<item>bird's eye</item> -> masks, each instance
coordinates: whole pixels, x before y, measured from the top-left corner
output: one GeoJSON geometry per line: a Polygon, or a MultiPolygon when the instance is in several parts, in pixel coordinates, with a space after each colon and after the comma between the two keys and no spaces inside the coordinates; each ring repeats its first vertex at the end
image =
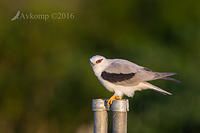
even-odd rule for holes
{"type": "Polygon", "coordinates": [[[102,62],[103,59],[100,59],[96,61],[97,64],[102,62]]]}

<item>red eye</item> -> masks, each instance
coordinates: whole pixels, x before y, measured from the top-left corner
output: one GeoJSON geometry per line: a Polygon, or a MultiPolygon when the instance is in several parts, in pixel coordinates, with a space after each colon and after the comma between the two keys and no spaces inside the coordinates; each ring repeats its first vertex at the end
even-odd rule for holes
{"type": "Polygon", "coordinates": [[[102,62],[103,59],[101,59],[99,60],[96,61],[97,64],[102,62]]]}

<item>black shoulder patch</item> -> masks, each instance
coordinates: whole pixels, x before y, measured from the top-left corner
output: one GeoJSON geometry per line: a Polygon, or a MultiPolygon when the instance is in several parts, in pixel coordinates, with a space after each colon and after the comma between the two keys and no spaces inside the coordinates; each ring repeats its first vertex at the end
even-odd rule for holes
{"type": "Polygon", "coordinates": [[[120,73],[119,74],[115,73],[109,73],[105,71],[104,70],[101,74],[101,76],[103,79],[113,83],[115,82],[119,82],[127,80],[132,78],[135,74],[136,73],[130,73],[126,74],[120,73]]]}

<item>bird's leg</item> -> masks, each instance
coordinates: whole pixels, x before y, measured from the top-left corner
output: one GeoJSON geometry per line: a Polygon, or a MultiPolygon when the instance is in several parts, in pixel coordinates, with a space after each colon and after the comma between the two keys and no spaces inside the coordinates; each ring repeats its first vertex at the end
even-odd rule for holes
{"type": "Polygon", "coordinates": [[[121,100],[123,98],[121,97],[120,97],[113,95],[110,99],[106,100],[108,108],[113,102],[113,101],[117,100],[121,100]]]}

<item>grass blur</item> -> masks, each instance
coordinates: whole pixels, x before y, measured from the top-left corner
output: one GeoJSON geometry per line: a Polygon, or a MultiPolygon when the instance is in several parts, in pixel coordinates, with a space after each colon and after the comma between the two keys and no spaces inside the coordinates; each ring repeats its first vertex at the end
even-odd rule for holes
{"type": "Polygon", "coordinates": [[[89,58],[94,55],[103,55],[108,58],[123,58],[134,62],[140,65],[148,67],[154,71],[167,72],[178,72],[181,74],[175,77],[183,82],[179,84],[168,81],[159,80],[151,82],[172,93],[172,96],[166,96],[156,92],[148,90],[141,92],[136,92],[134,98],[129,98],[130,102],[130,111],[128,115],[128,132],[141,133],[197,133],[200,129],[200,90],[199,86],[200,48],[200,1],[196,0],[191,1],[185,0],[180,1],[156,0],[96,1],[91,1],[87,0],[83,1],[78,0],[72,1],[56,1],[50,0],[40,1],[36,0],[12,2],[5,0],[1,0],[0,5],[0,117],[0,133],[87,133],[92,132],[93,113],[91,111],[91,100],[97,98],[108,98],[113,95],[105,89],[99,82],[93,73],[89,63],[89,58]],[[11,19],[19,9],[22,13],[45,14],[60,12],[73,13],[74,18],[61,20],[55,19],[49,19],[46,21],[39,19],[18,19],[12,22],[11,19]]]}

